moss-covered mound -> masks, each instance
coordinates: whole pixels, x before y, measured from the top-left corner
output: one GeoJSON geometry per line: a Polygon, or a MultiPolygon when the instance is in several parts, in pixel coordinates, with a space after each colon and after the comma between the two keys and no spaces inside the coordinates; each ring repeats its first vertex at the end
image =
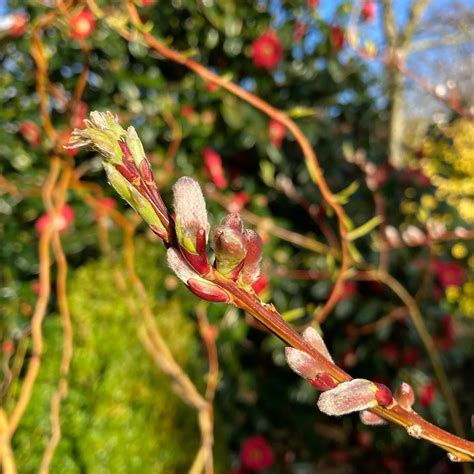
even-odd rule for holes
{"type": "MultiPolygon", "coordinates": [[[[62,437],[56,452],[51,469],[51,473],[167,473],[187,471],[198,447],[199,437],[195,412],[184,404],[173,392],[169,381],[153,363],[142,346],[137,335],[137,321],[128,308],[125,297],[118,289],[113,274],[113,266],[109,260],[102,259],[85,265],[72,274],[69,284],[69,294],[74,330],[74,353],[69,379],[69,395],[62,405],[61,423],[62,437]]],[[[50,434],[49,408],[51,396],[57,385],[62,347],[62,332],[59,317],[55,315],[46,319],[44,325],[45,350],[40,373],[31,401],[14,441],[19,471],[23,473],[37,472],[43,451],[50,434]]],[[[174,299],[161,304],[154,304],[154,313],[159,327],[179,362],[190,369],[198,363],[194,323],[183,314],[181,301],[174,299]]],[[[141,244],[137,257],[137,266],[153,303],[165,273],[162,251],[154,246],[141,244]]]]}

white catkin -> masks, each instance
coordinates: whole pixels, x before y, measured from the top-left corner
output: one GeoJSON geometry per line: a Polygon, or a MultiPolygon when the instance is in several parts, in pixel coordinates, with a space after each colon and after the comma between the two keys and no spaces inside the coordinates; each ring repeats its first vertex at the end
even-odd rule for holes
{"type": "Polygon", "coordinates": [[[325,357],[330,361],[333,362],[333,360],[320,334],[312,327],[308,327],[303,331],[302,336],[305,341],[313,347],[325,357]]]}
{"type": "Polygon", "coordinates": [[[198,182],[189,177],[181,177],[174,185],[172,189],[174,198],[174,207],[177,219],[179,219],[183,234],[188,237],[195,238],[196,231],[200,228],[205,228],[207,237],[210,227],[209,225],[204,197],[202,191],[198,182]]]}
{"type": "Polygon", "coordinates": [[[174,248],[169,248],[167,251],[167,262],[169,267],[173,270],[180,280],[181,280],[186,284],[190,278],[199,278],[199,275],[193,270],[189,266],[181,255],[179,251],[174,248]]]}
{"type": "Polygon", "coordinates": [[[355,379],[339,384],[338,386],[328,391],[321,394],[317,403],[319,410],[326,414],[333,416],[339,416],[357,411],[365,410],[377,406],[377,402],[375,398],[374,384],[368,380],[362,379],[355,379]]]}
{"type": "Polygon", "coordinates": [[[285,347],[285,357],[288,364],[292,370],[303,378],[311,380],[315,378],[322,370],[318,365],[317,361],[307,353],[291,347],[285,347]]]}

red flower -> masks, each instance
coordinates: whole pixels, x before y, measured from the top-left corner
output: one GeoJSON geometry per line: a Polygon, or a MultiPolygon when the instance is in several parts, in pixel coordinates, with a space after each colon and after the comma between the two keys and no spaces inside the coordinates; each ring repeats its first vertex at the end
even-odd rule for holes
{"type": "Polygon", "coordinates": [[[433,263],[433,268],[435,272],[440,285],[444,289],[449,286],[453,286],[460,287],[463,281],[464,277],[464,271],[462,267],[458,264],[453,262],[445,262],[438,260],[433,263]]]}
{"type": "Polygon", "coordinates": [[[212,149],[208,147],[203,151],[204,164],[210,175],[211,179],[215,185],[219,189],[225,189],[227,186],[227,182],[222,165],[222,160],[219,154],[212,149]]]}
{"type": "Polygon", "coordinates": [[[345,43],[344,31],[340,26],[336,25],[332,25],[330,28],[330,42],[335,52],[339,52],[343,47],[345,43]]]}
{"type": "Polygon", "coordinates": [[[320,3],[320,0],[307,0],[307,4],[308,8],[312,8],[313,9],[318,7],[320,3]]]}
{"type": "Polygon", "coordinates": [[[76,14],[72,16],[69,21],[70,35],[73,38],[79,40],[85,40],[91,35],[95,28],[96,23],[93,15],[88,9],[84,9],[76,14]]]}
{"type": "Polygon", "coordinates": [[[365,0],[362,9],[362,16],[365,22],[370,22],[374,19],[376,10],[376,6],[374,1],[372,0],[365,0]]]}
{"type": "Polygon", "coordinates": [[[19,131],[22,136],[28,143],[34,147],[40,144],[41,138],[41,132],[39,126],[35,123],[31,121],[27,120],[20,123],[19,131]]]}
{"type": "Polygon", "coordinates": [[[244,191],[240,192],[238,192],[233,195],[228,205],[227,206],[227,211],[230,213],[239,213],[246,205],[250,200],[250,198],[249,194],[244,191]]]}
{"type": "Polygon", "coordinates": [[[256,471],[262,471],[271,467],[274,463],[274,454],[273,450],[266,439],[262,436],[257,435],[248,438],[241,444],[240,457],[242,465],[244,468],[256,471]]]}
{"type": "Polygon", "coordinates": [[[110,197],[104,197],[99,200],[98,199],[96,210],[95,208],[94,216],[96,220],[107,215],[108,214],[110,210],[115,209],[117,205],[117,201],[114,198],[110,197]]]}
{"type": "Polygon", "coordinates": [[[139,2],[140,6],[144,7],[148,7],[154,5],[155,1],[156,0],[139,0],[139,2]]]}
{"type": "Polygon", "coordinates": [[[10,36],[16,38],[22,36],[25,30],[28,23],[28,16],[24,13],[12,13],[8,18],[10,25],[9,32],[8,30],[10,36]]]}
{"type": "Polygon", "coordinates": [[[268,132],[270,140],[275,147],[281,148],[283,139],[285,138],[287,131],[285,126],[279,120],[272,119],[269,123],[268,128],[268,132]]]}
{"type": "Polygon", "coordinates": [[[49,214],[44,214],[36,221],[35,226],[38,234],[42,234],[48,226],[52,225],[58,232],[63,232],[73,223],[74,219],[74,212],[73,208],[65,204],[61,211],[58,215],[49,214]]]}
{"type": "Polygon", "coordinates": [[[282,58],[282,45],[275,33],[270,31],[263,34],[252,43],[252,61],[256,67],[270,70],[277,67],[282,58]]]}
{"type": "Polygon", "coordinates": [[[419,388],[418,393],[419,391],[419,396],[420,402],[424,408],[428,407],[434,400],[436,395],[436,386],[434,382],[430,381],[424,385],[419,388]]]}

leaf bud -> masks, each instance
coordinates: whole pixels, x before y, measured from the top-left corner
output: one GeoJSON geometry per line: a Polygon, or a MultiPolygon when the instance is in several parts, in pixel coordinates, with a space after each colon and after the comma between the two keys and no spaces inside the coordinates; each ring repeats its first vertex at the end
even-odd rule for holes
{"type": "Polygon", "coordinates": [[[412,411],[412,407],[415,401],[415,396],[413,388],[407,383],[403,382],[397,390],[396,390],[394,398],[398,403],[401,407],[408,411],[412,411]]]}

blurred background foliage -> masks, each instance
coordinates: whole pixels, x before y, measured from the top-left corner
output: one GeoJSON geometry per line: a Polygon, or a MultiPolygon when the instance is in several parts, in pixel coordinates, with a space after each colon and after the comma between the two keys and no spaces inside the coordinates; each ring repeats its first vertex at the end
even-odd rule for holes
{"type": "MultiPolygon", "coordinates": [[[[10,0],[6,11],[27,13],[26,31],[16,38],[4,33],[0,42],[0,240],[0,290],[3,382],[2,402],[8,411],[14,404],[31,351],[29,339],[31,317],[38,293],[38,221],[45,212],[41,197],[52,151],[69,137],[71,120],[90,110],[112,110],[124,124],[134,124],[148,154],[165,201],[169,202],[171,184],[181,175],[196,176],[209,191],[208,208],[214,225],[224,214],[223,199],[256,214],[256,227],[265,242],[264,272],[269,280],[268,298],[300,328],[309,323],[314,310],[327,299],[338,264],[331,255],[307,250],[276,237],[272,224],[324,241],[337,233],[337,224],[308,175],[299,147],[289,134],[280,142],[272,140],[268,118],[220,88],[213,87],[179,65],[164,60],[135,37],[127,42],[102,19],[84,42],[71,38],[71,19],[62,14],[40,34],[47,63],[49,107],[53,123],[61,138],[54,144],[41,129],[36,67],[31,54],[32,27],[53,9],[49,2],[10,0]],[[202,155],[210,146],[221,158],[226,184],[216,191],[202,155]],[[80,104],[72,100],[72,92],[86,63],[90,69],[80,104]],[[19,367],[12,382],[5,377],[9,367],[19,367]],[[307,277],[308,270],[321,272],[319,277],[307,277]]],[[[347,24],[352,2],[339,2],[328,20],[318,2],[206,1],[176,0],[151,4],[142,0],[141,15],[153,25],[153,34],[216,72],[258,95],[294,118],[317,152],[327,180],[357,229],[381,212],[377,202],[383,201],[385,224],[398,228],[399,244],[391,248],[389,269],[416,298],[456,394],[468,434],[472,402],[472,348],[474,293],[472,244],[462,238],[473,221],[473,122],[446,110],[444,123],[423,116],[424,133],[406,137],[405,167],[394,169],[387,158],[389,110],[382,73],[334,38],[334,26],[347,24]],[[252,42],[272,29],[283,46],[282,58],[274,70],[256,67],[252,60],[252,42]],[[352,157],[359,152],[376,168],[371,181],[352,157]],[[420,245],[409,239],[413,226],[429,238],[420,245]],[[461,239],[441,239],[448,231],[461,239]]],[[[89,152],[71,153],[61,151],[63,160],[74,163],[78,178],[67,192],[67,203],[74,211],[61,237],[69,266],[68,294],[75,332],[69,394],[62,407],[62,434],[51,472],[154,472],[186,472],[200,443],[194,413],[173,393],[170,382],[153,365],[137,337],[137,325],[113,274],[126,271],[123,261],[123,232],[108,215],[98,215],[87,200],[88,191],[99,186],[101,196],[115,197],[105,182],[99,157],[89,152]],[[102,255],[99,222],[107,228],[111,251],[102,255]]],[[[315,410],[316,391],[290,373],[284,361],[281,343],[234,309],[210,303],[207,317],[219,328],[217,341],[221,368],[216,401],[216,458],[218,473],[238,466],[241,441],[254,434],[265,435],[275,454],[275,464],[267,472],[385,472],[436,473],[459,472],[436,447],[412,439],[396,427],[369,429],[355,415],[332,421],[315,410]]],[[[402,380],[412,384],[418,396],[416,410],[441,426],[453,429],[425,352],[405,310],[387,324],[367,326],[401,307],[398,297],[380,283],[351,280],[322,329],[335,360],[352,375],[377,380],[395,388],[402,380]]],[[[207,362],[195,322],[196,298],[179,285],[166,267],[161,246],[141,223],[135,243],[136,264],[152,303],[156,320],[176,357],[200,388],[204,387],[207,362]]],[[[49,400],[58,380],[62,335],[54,289],[44,324],[45,353],[32,398],[13,443],[20,473],[36,472],[49,434],[49,400]]],[[[354,242],[367,263],[378,264],[383,237],[378,227],[354,242]]],[[[125,25],[128,18],[121,1],[101,1],[111,25],[125,25]]],[[[107,201],[131,220],[134,213],[122,202],[107,201]]],[[[72,12],[81,11],[80,1],[72,12]]]]}

